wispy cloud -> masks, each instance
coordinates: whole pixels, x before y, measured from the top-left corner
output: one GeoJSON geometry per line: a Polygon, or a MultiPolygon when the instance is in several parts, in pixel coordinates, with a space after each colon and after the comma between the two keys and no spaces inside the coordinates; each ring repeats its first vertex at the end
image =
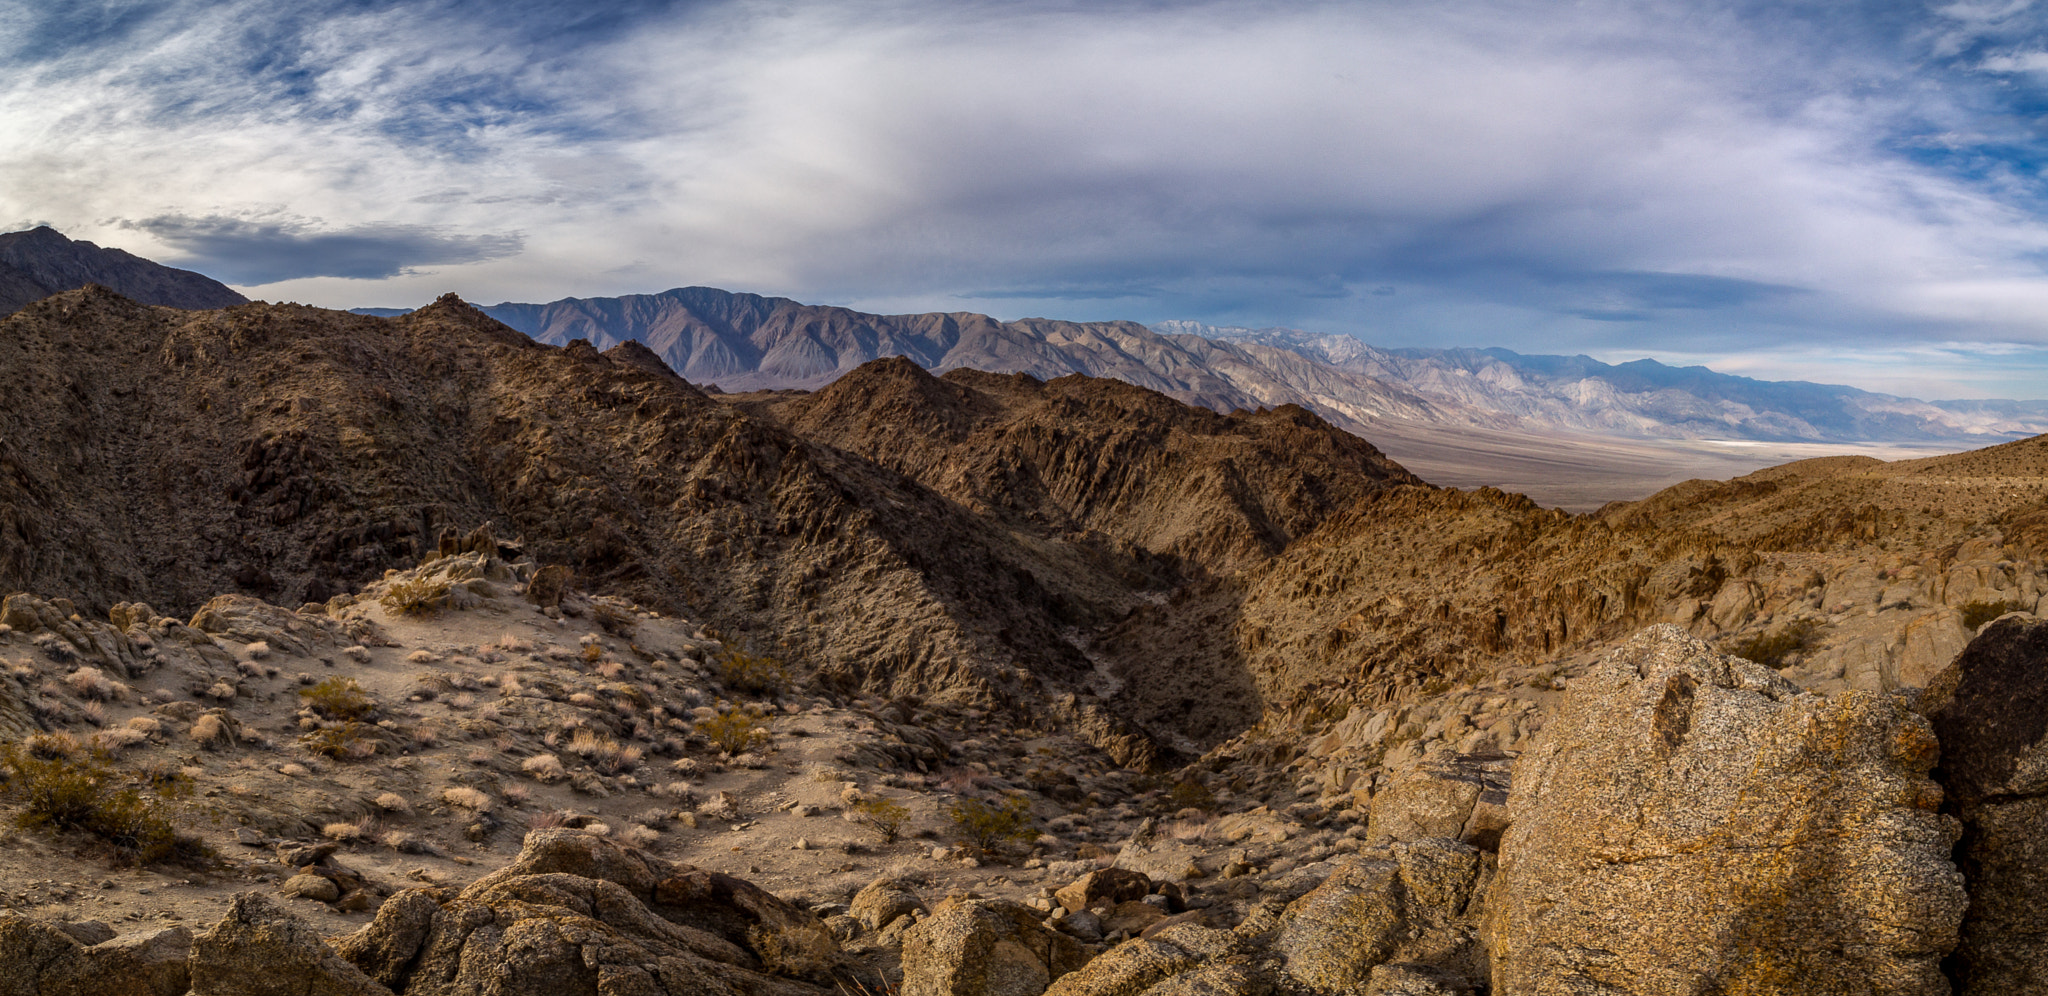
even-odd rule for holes
{"type": "Polygon", "coordinates": [[[2029,3],[1888,4],[1494,0],[1473,4],[947,2],[644,3],[165,0],[5,7],[0,3],[0,217],[49,218],[68,233],[172,258],[274,294],[338,305],[420,303],[449,288],[479,301],[548,299],[709,284],[868,307],[1311,326],[1394,344],[1498,344],[1533,351],[1686,350],[1760,356],[1789,342],[1903,346],[1922,341],[2048,343],[2048,142],[2038,134],[2042,13],[2029,3]]]}

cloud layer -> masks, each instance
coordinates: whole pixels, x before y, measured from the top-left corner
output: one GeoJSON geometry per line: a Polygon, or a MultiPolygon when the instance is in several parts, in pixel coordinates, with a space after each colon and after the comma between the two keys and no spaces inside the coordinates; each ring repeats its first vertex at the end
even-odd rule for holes
{"type": "Polygon", "coordinates": [[[2011,351],[2048,348],[2048,245],[2039,120],[2048,109],[2043,17],[2028,4],[1491,2],[1465,4],[948,2],[503,4],[330,1],[290,6],[235,0],[9,5],[0,3],[0,218],[50,220],[65,232],[212,272],[257,294],[335,305],[418,304],[447,289],[484,302],[641,292],[694,282],[884,310],[941,310],[1313,327],[1392,345],[1504,345],[1524,351],[1742,358],[1748,373],[1769,376],[1771,356],[1808,375],[1814,356],[1841,350],[1845,371],[1895,390],[1913,348],[1987,354],[1977,376],[1963,359],[1933,393],[2010,393],[2011,351]]]}

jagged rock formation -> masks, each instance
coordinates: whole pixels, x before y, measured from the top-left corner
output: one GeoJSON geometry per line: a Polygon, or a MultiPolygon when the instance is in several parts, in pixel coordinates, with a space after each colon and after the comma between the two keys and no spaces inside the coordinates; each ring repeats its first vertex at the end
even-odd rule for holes
{"type": "Polygon", "coordinates": [[[49,227],[39,227],[28,231],[0,234],[0,316],[54,294],[96,283],[141,303],[187,309],[223,308],[246,302],[245,298],[219,282],[194,272],[167,267],[117,249],[102,248],[90,242],[70,240],[49,227]]]}
{"type": "Polygon", "coordinates": [[[1518,760],[1491,911],[1494,990],[1530,996],[1620,991],[1645,996],[1710,991],[1917,994],[1943,991],[1941,960],[1954,944],[1966,901],[1962,879],[1947,857],[1959,831],[1953,819],[1936,812],[1941,790],[1927,777],[1940,750],[1926,721],[1891,696],[1854,692],[1828,699],[1804,693],[1766,668],[1718,654],[1672,627],[1653,627],[1636,636],[1577,681],[1569,701],[1535,748],[1518,760]]]}
{"type": "Polygon", "coordinates": [[[2016,614],[1991,624],[1929,685],[1920,702],[1940,741],[1941,763],[1935,774],[1945,789],[1943,808],[1961,819],[1964,831],[1955,855],[1969,889],[1969,908],[1952,969],[1960,994],[2037,992],[2048,986],[2048,922],[2039,899],[2048,889],[2048,679],[2048,621],[2016,614]]]}

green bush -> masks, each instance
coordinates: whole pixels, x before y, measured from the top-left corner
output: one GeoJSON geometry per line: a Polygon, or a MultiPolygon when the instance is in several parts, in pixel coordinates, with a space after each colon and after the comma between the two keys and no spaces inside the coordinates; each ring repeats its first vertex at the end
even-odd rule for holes
{"type": "Polygon", "coordinates": [[[2003,600],[1975,600],[1966,604],[1961,608],[1963,624],[1966,629],[1973,631],[2004,614],[2026,608],[2024,604],[2003,600]]]}
{"type": "Polygon", "coordinates": [[[376,703],[361,688],[354,678],[336,677],[328,678],[298,693],[308,706],[334,719],[353,721],[362,719],[376,710],[376,703]]]}
{"type": "Polygon", "coordinates": [[[752,716],[738,710],[731,710],[697,724],[697,730],[711,740],[723,753],[735,756],[768,744],[770,736],[764,724],[752,716]]]}
{"type": "Polygon", "coordinates": [[[450,604],[450,586],[444,581],[400,580],[391,583],[379,601],[387,611],[395,615],[427,616],[437,614],[450,604]]]}
{"type": "Polygon", "coordinates": [[[140,787],[107,764],[103,756],[39,758],[17,744],[0,745],[0,777],[4,777],[4,794],[23,805],[15,821],[21,828],[86,833],[112,848],[120,858],[142,863],[156,863],[175,858],[197,858],[205,853],[204,845],[178,834],[159,801],[145,796],[140,787]]]}
{"type": "Polygon", "coordinates": [[[1760,633],[1728,645],[1725,652],[1775,669],[1785,666],[1793,656],[1809,653],[1820,645],[1822,626],[1818,621],[1810,619],[1797,619],[1776,630],[1760,633]]]}
{"type": "Polygon", "coordinates": [[[764,696],[780,695],[789,689],[790,682],[789,670],[783,662],[767,656],[751,654],[738,648],[727,646],[719,663],[719,681],[729,690],[751,695],[764,696]]]}
{"type": "Polygon", "coordinates": [[[1021,796],[1011,796],[999,804],[971,798],[962,799],[947,810],[958,839],[985,852],[990,852],[1009,842],[1031,840],[1034,836],[1029,800],[1021,796]]]}
{"type": "Polygon", "coordinates": [[[909,816],[908,808],[890,799],[879,797],[870,797],[855,802],[849,807],[850,821],[875,833],[884,844],[894,843],[900,838],[903,824],[909,816]]]}

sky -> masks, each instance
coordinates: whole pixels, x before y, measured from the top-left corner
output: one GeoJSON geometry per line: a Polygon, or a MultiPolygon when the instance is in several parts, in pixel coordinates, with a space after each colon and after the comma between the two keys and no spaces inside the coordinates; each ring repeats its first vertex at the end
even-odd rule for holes
{"type": "Polygon", "coordinates": [[[1953,3],[1484,0],[1403,2],[932,0],[757,2],[354,0],[0,0],[0,231],[39,225],[215,276],[252,297],[339,307],[420,305],[449,290],[477,303],[605,296],[700,284],[883,312],[978,311],[1006,318],[1177,320],[1352,334],[1380,346],[1492,346],[1620,360],[1646,356],[1764,378],[1838,382],[1920,398],[2048,396],[2048,2],[1973,0],[1953,3]]]}

